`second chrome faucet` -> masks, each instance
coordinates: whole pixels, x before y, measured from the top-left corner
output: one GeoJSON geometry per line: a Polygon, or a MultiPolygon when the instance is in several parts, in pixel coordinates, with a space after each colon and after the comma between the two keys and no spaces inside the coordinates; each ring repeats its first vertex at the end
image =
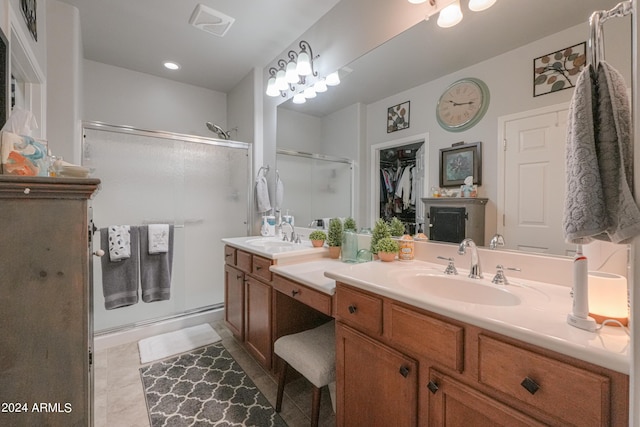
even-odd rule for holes
{"type": "Polygon", "coordinates": [[[467,254],[466,253],[467,246],[471,252],[471,264],[468,277],[476,279],[481,279],[483,276],[476,244],[471,238],[465,238],[460,244],[457,252],[461,255],[467,254]]]}

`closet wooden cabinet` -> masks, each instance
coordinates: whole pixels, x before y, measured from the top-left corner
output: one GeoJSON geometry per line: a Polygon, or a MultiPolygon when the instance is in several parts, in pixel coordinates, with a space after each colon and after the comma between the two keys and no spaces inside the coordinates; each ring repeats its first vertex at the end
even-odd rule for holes
{"type": "Polygon", "coordinates": [[[92,302],[90,255],[91,236],[89,229],[88,200],[100,184],[98,179],[80,179],[0,176],[0,257],[0,326],[0,425],[61,426],[92,426],[92,347],[93,339],[91,306],[92,302]]]}
{"type": "Polygon", "coordinates": [[[247,349],[262,366],[267,370],[271,369],[272,357],[272,294],[270,265],[272,264],[271,260],[237,249],[227,245],[225,249],[225,322],[236,338],[244,343],[247,349]]]}
{"type": "Polygon", "coordinates": [[[337,327],[336,340],[337,426],[379,425],[478,426],[626,426],[628,422],[628,401],[629,379],[626,375],[504,336],[338,282],[335,297],[337,327]]]}

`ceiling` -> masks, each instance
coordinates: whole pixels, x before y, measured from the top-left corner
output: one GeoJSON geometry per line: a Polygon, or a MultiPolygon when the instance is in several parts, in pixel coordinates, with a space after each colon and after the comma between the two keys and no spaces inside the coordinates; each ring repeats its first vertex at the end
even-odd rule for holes
{"type": "MultiPolygon", "coordinates": [[[[92,60],[226,93],[232,89],[255,67],[262,68],[274,59],[340,0],[272,0],[268,1],[214,0],[59,0],[79,8],[85,59],[92,60]],[[220,38],[193,27],[188,23],[192,13],[199,2],[234,18],[235,22],[225,36],[220,38]],[[177,73],[165,70],[162,64],[166,59],[181,63],[182,67],[177,73]]],[[[435,18],[422,22],[347,66],[353,72],[344,78],[341,85],[301,106],[287,102],[287,107],[309,114],[322,116],[357,102],[368,104],[508,51],[561,30],[587,21],[592,11],[612,8],[619,0],[498,0],[495,5],[486,11],[478,13],[470,12],[462,0],[464,19],[458,26],[447,29],[437,27],[435,18]]]]}
{"type": "Polygon", "coordinates": [[[283,51],[321,17],[329,11],[339,0],[252,0],[59,0],[79,9],[84,53],[84,58],[221,92],[228,93],[255,67],[262,68],[283,51]],[[196,28],[189,24],[190,17],[198,4],[202,4],[233,18],[234,22],[224,37],[219,37],[196,28]],[[182,68],[176,72],[166,71],[162,65],[167,59],[181,64],[182,68]]]}

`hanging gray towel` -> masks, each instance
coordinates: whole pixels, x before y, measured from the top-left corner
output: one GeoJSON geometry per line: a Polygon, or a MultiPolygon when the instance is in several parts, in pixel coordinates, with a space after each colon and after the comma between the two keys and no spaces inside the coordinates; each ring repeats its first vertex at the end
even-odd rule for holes
{"type": "Polygon", "coordinates": [[[608,226],[604,233],[593,237],[599,240],[610,241],[614,243],[627,243],[635,236],[640,234],[640,211],[633,197],[633,150],[631,117],[626,85],[621,74],[605,61],[600,61],[598,68],[598,116],[596,140],[596,148],[606,210],[608,226]]]}
{"type": "Polygon", "coordinates": [[[101,257],[102,277],[103,294],[105,298],[105,308],[109,310],[136,304],[138,301],[138,269],[139,265],[138,250],[138,228],[131,226],[130,231],[131,257],[115,262],[110,261],[109,252],[108,228],[103,228],[100,230],[101,244],[101,249],[105,250],[105,255],[101,257]]]}
{"type": "Polygon", "coordinates": [[[170,299],[170,292],[173,254],[174,232],[174,225],[169,225],[169,233],[168,252],[151,254],[149,252],[148,226],[143,226],[139,227],[140,241],[140,267],[142,298],[144,302],[150,302],[161,301],[170,299]]]}
{"type": "Polygon", "coordinates": [[[592,236],[603,233],[608,227],[609,223],[605,214],[605,202],[603,194],[596,148],[596,137],[594,125],[594,108],[596,104],[594,97],[596,92],[594,83],[591,77],[592,69],[590,65],[584,69],[578,77],[569,109],[566,145],[566,169],[565,202],[563,220],[563,229],[566,242],[571,243],[583,244],[592,241],[592,236]]]}

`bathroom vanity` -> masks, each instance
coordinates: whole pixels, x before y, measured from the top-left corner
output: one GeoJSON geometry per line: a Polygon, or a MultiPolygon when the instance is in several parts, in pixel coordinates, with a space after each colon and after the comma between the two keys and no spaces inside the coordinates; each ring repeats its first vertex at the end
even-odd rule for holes
{"type": "MultiPolygon", "coordinates": [[[[628,425],[629,355],[629,338],[621,329],[609,327],[597,335],[566,325],[566,314],[571,305],[568,287],[511,276],[512,285],[504,287],[490,284],[492,272],[485,271],[485,279],[468,279],[463,264],[457,277],[444,275],[444,265],[423,261],[454,250],[453,245],[416,243],[417,260],[408,262],[348,264],[326,259],[322,252],[278,253],[277,249],[263,250],[225,238],[227,270],[227,324],[260,362],[274,373],[280,368],[272,352],[273,342],[280,336],[310,328],[332,317],[336,319],[337,426],[381,425],[407,426],[428,425],[483,425],[624,426],[628,425]],[[261,331],[260,351],[256,351],[257,330],[261,331]]],[[[545,269],[523,264],[524,256],[498,251],[486,251],[481,254],[490,266],[496,258],[538,274],[545,269]]],[[[554,271],[554,277],[564,281],[563,259],[530,258],[535,262],[542,262],[554,271]]]]}

